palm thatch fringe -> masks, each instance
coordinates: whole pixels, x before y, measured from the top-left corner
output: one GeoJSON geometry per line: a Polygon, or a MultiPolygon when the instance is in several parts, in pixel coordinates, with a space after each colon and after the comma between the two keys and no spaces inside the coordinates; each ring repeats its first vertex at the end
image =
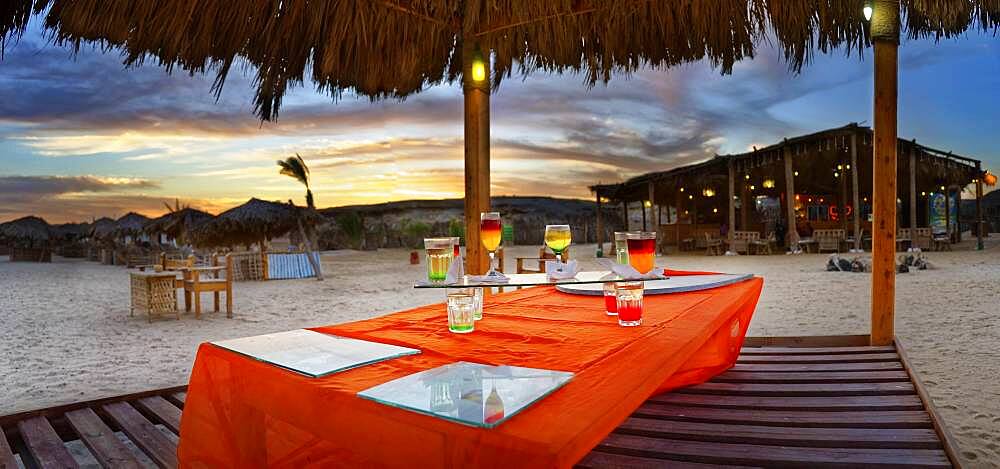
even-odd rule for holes
{"type": "Polygon", "coordinates": [[[93,222],[89,233],[90,237],[96,240],[109,240],[113,237],[113,233],[115,229],[115,220],[106,217],[103,217],[93,222]]]}
{"type": "Polygon", "coordinates": [[[322,216],[315,211],[285,203],[266,201],[253,198],[244,204],[226,211],[192,231],[192,240],[196,246],[207,247],[249,245],[281,236],[298,227],[300,217],[306,225],[314,225],[322,220],[322,216]]]}
{"type": "Polygon", "coordinates": [[[153,235],[161,233],[165,234],[174,239],[185,240],[189,239],[188,234],[195,228],[211,220],[214,216],[206,212],[188,207],[177,211],[170,212],[158,218],[151,220],[144,225],[143,230],[146,234],[153,235]]]}
{"type": "Polygon", "coordinates": [[[151,219],[143,215],[134,212],[130,212],[115,221],[115,226],[112,235],[118,238],[122,238],[126,236],[130,236],[134,237],[142,234],[144,225],[151,219]]]}
{"type": "MultiPolygon", "coordinates": [[[[11,39],[23,33],[31,14],[45,14],[44,25],[57,43],[74,45],[93,43],[122,52],[127,65],[138,65],[150,58],[170,70],[176,67],[192,73],[216,72],[215,90],[219,92],[233,64],[248,64],[256,70],[255,112],[263,119],[276,118],[287,89],[304,83],[307,72],[320,90],[336,98],[346,90],[375,99],[402,98],[437,83],[460,80],[462,72],[461,60],[462,42],[471,40],[492,53],[494,86],[516,72],[525,76],[535,71],[582,72],[588,85],[609,81],[613,74],[628,74],[642,67],[661,68],[706,59],[727,74],[735,62],[753,56],[758,44],[773,36],[792,69],[798,70],[816,49],[824,52],[843,45],[850,54],[870,44],[862,12],[864,0],[393,0],[315,0],[309,1],[227,0],[7,0],[0,5],[0,38],[11,39]]],[[[1000,26],[1000,0],[901,0],[908,35],[912,37],[950,37],[974,28],[996,31],[1000,26]]]]}
{"type": "Polygon", "coordinates": [[[48,244],[53,235],[51,227],[44,219],[33,216],[27,216],[6,223],[0,224],[0,239],[15,246],[24,247],[30,247],[43,246],[48,244]]]}

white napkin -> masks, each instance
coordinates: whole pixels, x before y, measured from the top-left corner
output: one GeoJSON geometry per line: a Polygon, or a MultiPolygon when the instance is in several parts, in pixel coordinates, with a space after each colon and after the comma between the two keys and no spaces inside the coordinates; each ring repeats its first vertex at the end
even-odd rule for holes
{"type": "Polygon", "coordinates": [[[558,260],[545,261],[545,267],[547,275],[551,279],[557,280],[574,278],[580,270],[577,260],[571,260],[567,263],[563,263],[558,260]]]}
{"type": "Polygon", "coordinates": [[[667,278],[662,274],[664,268],[656,265],[651,271],[645,274],[641,274],[634,268],[630,265],[619,264],[609,259],[597,259],[597,262],[617,275],[629,279],[660,279],[667,278]]]}
{"type": "Polygon", "coordinates": [[[464,260],[461,255],[454,257],[445,280],[445,284],[451,285],[459,282],[465,274],[464,267],[464,260]]]}

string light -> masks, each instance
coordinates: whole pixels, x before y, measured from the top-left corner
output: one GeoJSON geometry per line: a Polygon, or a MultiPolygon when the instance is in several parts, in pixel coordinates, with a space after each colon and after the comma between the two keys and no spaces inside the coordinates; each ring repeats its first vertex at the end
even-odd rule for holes
{"type": "Polygon", "coordinates": [[[689,195],[688,198],[689,196],[689,200],[693,200],[693,195],[689,195]]]}
{"type": "Polygon", "coordinates": [[[750,175],[748,174],[745,175],[745,180],[749,180],[750,179],[750,175]]]}
{"type": "Polygon", "coordinates": [[[755,189],[755,185],[750,185],[749,188],[750,191],[754,191],[755,189]]]}
{"type": "Polygon", "coordinates": [[[717,208],[713,208],[713,213],[718,213],[718,209],[717,208]]]}
{"type": "Polygon", "coordinates": [[[798,171],[794,171],[794,173],[793,173],[795,177],[799,176],[799,172],[798,171]]]}
{"type": "Polygon", "coordinates": [[[685,191],[684,187],[682,187],[678,190],[683,193],[685,191]]]}
{"type": "Polygon", "coordinates": [[[843,170],[843,165],[839,165],[838,163],[837,168],[837,170],[843,170]]]}
{"type": "Polygon", "coordinates": [[[834,172],[834,174],[835,178],[839,178],[840,177],[840,173],[838,172],[834,172]]]}

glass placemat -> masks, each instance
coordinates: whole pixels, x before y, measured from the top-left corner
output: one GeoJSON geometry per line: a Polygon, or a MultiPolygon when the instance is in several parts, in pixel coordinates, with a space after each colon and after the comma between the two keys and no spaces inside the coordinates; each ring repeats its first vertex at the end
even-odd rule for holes
{"type": "Polygon", "coordinates": [[[642,278],[626,278],[606,270],[604,271],[579,271],[574,278],[556,280],[549,278],[546,273],[524,274],[505,274],[509,279],[507,283],[484,282],[477,282],[466,276],[454,283],[450,284],[439,282],[420,281],[414,284],[414,288],[437,288],[460,287],[522,287],[546,285],[589,284],[624,281],[643,280],[642,278]]]}
{"type": "Polygon", "coordinates": [[[574,373],[512,366],[494,366],[465,362],[456,362],[400,378],[359,392],[358,396],[381,403],[477,427],[491,428],[495,427],[561,387],[573,377],[574,373]]]}
{"type": "Polygon", "coordinates": [[[211,342],[215,345],[263,362],[313,377],[319,377],[386,360],[408,355],[419,354],[419,350],[410,348],[331,335],[303,329],[229,340],[211,342]]]}

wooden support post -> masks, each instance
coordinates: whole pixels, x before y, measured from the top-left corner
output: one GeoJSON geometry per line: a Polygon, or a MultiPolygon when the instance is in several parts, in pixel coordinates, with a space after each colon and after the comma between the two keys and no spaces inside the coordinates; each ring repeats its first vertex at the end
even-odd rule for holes
{"type": "MultiPolygon", "coordinates": [[[[846,212],[846,207],[848,203],[847,188],[847,181],[846,166],[844,170],[840,172],[839,183],[840,183],[838,199],[838,214],[841,224],[841,229],[844,230],[845,236],[848,231],[848,222],[846,212]]],[[[851,169],[855,168],[852,164],[851,169]]]]}
{"type": "Polygon", "coordinates": [[[983,172],[981,168],[981,163],[977,161],[976,164],[976,174],[977,176],[975,180],[976,204],[976,216],[977,238],[977,250],[984,250],[983,234],[984,224],[982,210],[983,186],[983,172]]]}
{"type": "Polygon", "coordinates": [[[622,201],[623,213],[623,231],[629,231],[630,227],[629,222],[628,203],[626,199],[622,201]]]}
{"type": "Polygon", "coordinates": [[[604,232],[602,216],[602,209],[601,196],[599,191],[596,196],[596,240],[598,245],[597,252],[603,254],[604,232]]]}
{"type": "MultiPolygon", "coordinates": [[[[659,226],[657,222],[657,219],[654,215],[654,211],[656,206],[655,199],[655,186],[653,182],[649,180],[647,187],[648,191],[649,209],[650,210],[649,217],[652,232],[658,232],[659,226]]],[[[643,212],[645,215],[646,208],[644,202],[643,207],[643,212]]],[[[654,243],[654,252],[658,246],[658,243],[654,243]]]]}
{"type": "Polygon", "coordinates": [[[727,245],[727,251],[732,249],[734,241],[734,233],[736,229],[735,220],[736,222],[735,207],[735,169],[733,159],[728,159],[728,216],[727,245]]]}
{"type": "Polygon", "coordinates": [[[477,47],[474,41],[464,41],[462,54],[463,66],[465,164],[465,205],[464,210],[466,241],[466,273],[480,275],[488,270],[488,255],[481,243],[479,226],[481,212],[490,211],[490,132],[489,113],[490,103],[489,64],[488,53],[485,59],[486,79],[479,81],[474,80],[472,70],[477,47]]]}
{"type": "Polygon", "coordinates": [[[645,204],[645,201],[641,200],[640,201],[640,207],[642,219],[642,231],[648,231],[647,226],[647,217],[646,212],[647,208],[645,204]]]}
{"type": "Polygon", "coordinates": [[[897,148],[898,49],[899,39],[899,0],[875,0],[871,28],[874,41],[874,93],[873,190],[873,231],[872,235],[873,251],[871,318],[871,345],[892,345],[894,337],[895,264],[897,188],[896,180],[897,148]]]}
{"type": "Polygon", "coordinates": [[[951,186],[944,186],[943,194],[945,201],[944,211],[946,224],[946,228],[945,233],[950,239],[952,234],[952,230],[950,213],[951,201],[951,186]]]}
{"type": "Polygon", "coordinates": [[[795,215],[795,195],[794,178],[792,156],[788,146],[783,146],[785,184],[786,192],[788,247],[793,250],[798,249],[799,240],[799,236],[797,232],[797,225],[795,215]]]}
{"type": "Polygon", "coordinates": [[[676,212],[675,227],[676,236],[676,241],[679,252],[682,245],[681,228],[681,218],[683,215],[683,205],[684,193],[679,191],[679,187],[675,192],[676,200],[676,204],[675,208],[676,212]]]}
{"type": "Polygon", "coordinates": [[[853,215],[854,249],[860,252],[863,245],[860,219],[861,215],[861,210],[859,194],[859,168],[857,158],[857,135],[856,130],[852,130],[850,141],[852,187],[853,215]]]}
{"type": "Polygon", "coordinates": [[[910,193],[909,202],[910,211],[909,218],[909,229],[917,228],[917,198],[916,175],[916,150],[912,145],[909,152],[909,195],[910,193]]]}
{"type": "Polygon", "coordinates": [[[954,241],[958,243],[962,242],[962,230],[961,221],[962,217],[961,213],[962,201],[962,186],[954,186],[956,214],[956,225],[954,241]]]}

